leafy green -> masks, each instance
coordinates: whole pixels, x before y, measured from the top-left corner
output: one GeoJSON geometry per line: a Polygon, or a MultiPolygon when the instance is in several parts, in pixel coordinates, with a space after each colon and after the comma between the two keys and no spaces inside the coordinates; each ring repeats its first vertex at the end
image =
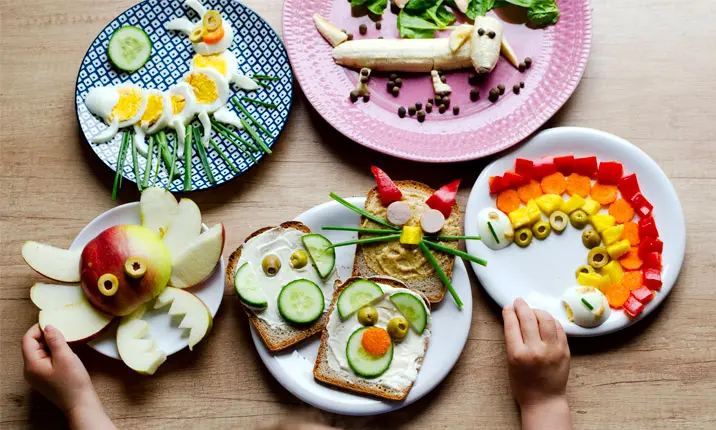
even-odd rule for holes
{"type": "Polygon", "coordinates": [[[527,14],[529,20],[536,25],[541,26],[555,24],[559,18],[559,10],[555,0],[532,0],[532,3],[528,9],[527,14]]]}
{"type": "Polygon", "coordinates": [[[398,17],[397,24],[401,37],[406,38],[430,38],[434,37],[434,32],[438,30],[443,30],[451,24],[455,19],[454,14],[447,9],[443,0],[411,0],[401,11],[398,17]]]}
{"type": "Polygon", "coordinates": [[[364,6],[372,13],[378,15],[382,15],[388,3],[388,0],[351,0],[350,3],[351,7],[355,8],[356,7],[364,6]]]}
{"type": "Polygon", "coordinates": [[[401,11],[397,19],[397,25],[401,38],[420,39],[426,39],[433,38],[435,31],[439,29],[438,26],[421,17],[411,15],[408,13],[401,11]]]}
{"type": "Polygon", "coordinates": [[[529,8],[534,1],[535,0],[504,0],[508,3],[509,3],[526,8],[529,8]]]}

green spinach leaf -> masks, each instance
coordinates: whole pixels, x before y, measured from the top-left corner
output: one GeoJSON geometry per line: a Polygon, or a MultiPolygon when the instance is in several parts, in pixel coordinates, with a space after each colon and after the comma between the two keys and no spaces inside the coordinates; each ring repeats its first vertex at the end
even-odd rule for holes
{"type": "Polygon", "coordinates": [[[367,3],[367,9],[374,14],[378,15],[382,15],[388,4],[388,0],[368,0],[367,3]]]}
{"type": "Polygon", "coordinates": [[[559,16],[559,10],[555,0],[533,0],[527,12],[528,19],[534,24],[540,26],[544,26],[557,23],[559,16]]]}
{"type": "MultiPolygon", "coordinates": [[[[534,1],[535,0],[503,0],[507,3],[510,3],[521,7],[528,8],[529,8],[534,1]]],[[[497,7],[502,7],[500,6],[494,6],[497,7]]]]}

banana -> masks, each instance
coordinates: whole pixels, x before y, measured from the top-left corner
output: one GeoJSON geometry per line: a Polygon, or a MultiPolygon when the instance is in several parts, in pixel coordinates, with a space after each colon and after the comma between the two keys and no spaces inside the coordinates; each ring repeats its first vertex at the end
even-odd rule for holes
{"type": "Polygon", "coordinates": [[[459,11],[464,14],[466,13],[468,8],[469,2],[469,0],[455,0],[455,3],[459,11]]]}
{"type": "Polygon", "coordinates": [[[451,51],[454,52],[458,51],[471,37],[473,26],[468,24],[463,24],[456,27],[452,32],[449,37],[449,43],[451,51]]]}
{"type": "Polygon", "coordinates": [[[503,26],[502,22],[493,17],[481,16],[475,18],[471,41],[471,58],[473,66],[478,73],[485,74],[489,74],[495,67],[499,58],[503,35],[503,26]],[[489,36],[494,32],[493,37],[489,36]]]}
{"type": "Polygon", "coordinates": [[[503,34],[503,36],[501,43],[501,53],[508,61],[512,65],[516,68],[519,68],[519,61],[515,52],[503,34]]]}
{"type": "Polygon", "coordinates": [[[314,13],[313,17],[316,27],[321,35],[328,41],[331,46],[335,47],[346,41],[348,38],[347,34],[342,31],[333,25],[320,15],[316,13],[314,13]]]}
{"type": "Polygon", "coordinates": [[[431,76],[432,82],[435,94],[438,95],[445,95],[451,93],[451,87],[447,84],[443,82],[440,78],[438,71],[432,69],[431,76]]]}

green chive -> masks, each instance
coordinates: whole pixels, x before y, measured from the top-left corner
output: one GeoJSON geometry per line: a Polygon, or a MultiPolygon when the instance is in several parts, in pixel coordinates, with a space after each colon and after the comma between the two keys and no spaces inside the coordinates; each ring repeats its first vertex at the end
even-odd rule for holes
{"type": "Polygon", "coordinates": [[[278,77],[271,76],[269,75],[259,74],[255,74],[251,76],[251,79],[258,80],[263,80],[278,81],[281,79],[278,77]]]}
{"type": "Polygon", "coordinates": [[[391,225],[377,217],[363,210],[348,202],[342,198],[332,192],[328,195],[339,203],[357,213],[374,222],[384,226],[392,230],[400,230],[396,227],[391,225]]]}
{"type": "MultiPolygon", "coordinates": [[[[178,139],[176,130],[173,135],[173,148],[169,174],[168,173],[169,179],[169,183],[172,183],[176,179],[174,175],[174,171],[176,162],[178,149],[179,147],[178,143],[178,139]]],[[[176,177],[180,176],[178,171],[176,177]]]]}
{"type": "Polygon", "coordinates": [[[191,176],[192,154],[192,137],[193,133],[191,125],[186,125],[186,135],[184,143],[184,159],[185,165],[184,180],[184,184],[183,191],[187,192],[191,191],[192,185],[191,176]]]}
{"type": "Polygon", "coordinates": [[[421,249],[427,258],[433,266],[442,282],[445,284],[456,303],[458,308],[462,308],[463,304],[459,296],[453,287],[451,283],[438,263],[435,258],[425,244],[425,241],[421,241],[419,245],[421,249]]]}
{"type": "Polygon", "coordinates": [[[490,221],[487,221],[487,224],[497,244],[501,244],[500,243],[499,239],[490,221]]]}
{"type": "Polygon", "coordinates": [[[193,127],[194,137],[194,143],[196,147],[205,173],[211,184],[215,184],[216,182],[207,158],[206,152],[202,142],[198,127],[193,127]]]}
{"type": "Polygon", "coordinates": [[[261,151],[258,147],[247,141],[238,136],[235,132],[219,123],[212,120],[212,127],[218,132],[228,139],[233,141],[236,146],[240,146],[242,145],[249,149],[256,151],[261,151]]]}
{"type": "Polygon", "coordinates": [[[172,183],[173,178],[170,172],[172,163],[171,154],[165,132],[161,131],[157,134],[160,145],[160,151],[159,153],[165,166],[167,172],[168,180],[168,184],[172,183]]]}
{"type": "Polygon", "coordinates": [[[127,132],[125,132],[122,137],[122,141],[119,150],[115,177],[113,185],[112,200],[115,200],[118,189],[121,187],[121,180],[123,171],[124,161],[125,161],[127,148],[129,141],[127,132]]]}
{"type": "Polygon", "coordinates": [[[156,185],[156,181],[158,177],[158,173],[160,168],[161,162],[161,142],[158,137],[157,139],[158,145],[156,146],[157,150],[157,159],[156,166],[153,173],[152,177],[150,179],[151,184],[152,182],[152,186],[156,185]]]}
{"type": "Polygon", "coordinates": [[[261,86],[266,89],[270,89],[271,88],[270,85],[267,84],[263,82],[259,81],[255,81],[255,83],[261,86]]]}
{"type": "Polygon", "coordinates": [[[260,146],[262,150],[268,154],[272,153],[271,149],[265,144],[263,140],[251,126],[247,121],[242,118],[239,118],[244,128],[249,134],[256,143],[260,146]]]}
{"type": "Polygon", "coordinates": [[[483,266],[487,266],[487,261],[458,250],[425,240],[424,239],[425,244],[430,247],[440,251],[454,255],[468,260],[474,262],[483,266]]]}
{"type": "Polygon", "coordinates": [[[360,244],[377,242],[394,240],[398,240],[401,235],[399,234],[395,234],[389,235],[354,240],[333,244],[327,248],[332,248],[350,245],[356,244],[360,244]]]}
{"type": "Polygon", "coordinates": [[[581,298],[582,303],[587,307],[590,311],[594,309],[593,305],[586,300],[587,299],[581,298]]]}
{"type": "Polygon", "coordinates": [[[268,136],[273,137],[273,135],[261,124],[255,119],[251,115],[236,98],[235,96],[231,98],[232,103],[254,124],[263,132],[268,136]]]}
{"type": "Polygon", "coordinates": [[[449,235],[445,236],[443,235],[439,235],[437,236],[424,236],[424,239],[433,241],[436,240],[446,241],[465,240],[482,240],[481,236],[453,236],[449,235]]]}
{"type": "Polygon", "coordinates": [[[142,188],[147,188],[149,184],[149,179],[152,167],[153,149],[154,145],[154,141],[153,136],[150,136],[149,139],[146,162],[144,176],[142,184],[142,188]]]}
{"type": "Polygon", "coordinates": [[[386,234],[395,234],[395,230],[376,229],[364,228],[347,227],[331,226],[323,226],[322,228],[323,230],[338,231],[353,231],[363,233],[386,234]]]}
{"type": "Polygon", "coordinates": [[[225,131],[218,127],[218,124],[211,123],[212,125],[217,132],[218,132],[233,144],[237,147],[237,149],[247,156],[256,164],[257,161],[248,149],[245,150],[242,146],[242,144],[246,144],[247,148],[249,146],[256,151],[260,150],[253,145],[252,145],[230,132],[225,131]]]}
{"type": "Polygon", "coordinates": [[[215,142],[213,139],[210,139],[210,143],[214,149],[218,152],[220,156],[230,168],[234,173],[238,173],[239,171],[237,168],[215,142]]]}
{"type": "Polygon", "coordinates": [[[135,178],[135,182],[139,191],[141,192],[142,190],[140,174],[139,168],[138,155],[136,147],[133,142],[132,145],[132,155],[133,163],[135,178]]]}
{"type": "Polygon", "coordinates": [[[273,108],[274,109],[278,107],[278,105],[271,103],[266,102],[252,98],[251,98],[244,96],[240,98],[242,99],[241,100],[252,103],[269,108],[273,108]]]}

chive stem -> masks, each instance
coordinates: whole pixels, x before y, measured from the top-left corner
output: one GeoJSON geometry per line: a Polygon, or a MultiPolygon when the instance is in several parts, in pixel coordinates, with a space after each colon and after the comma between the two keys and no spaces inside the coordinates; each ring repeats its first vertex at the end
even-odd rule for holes
{"type": "Polygon", "coordinates": [[[399,230],[398,228],[391,225],[377,217],[363,210],[348,202],[334,193],[332,192],[328,195],[339,203],[357,213],[374,222],[384,226],[392,230],[399,230]]]}
{"type": "Polygon", "coordinates": [[[263,132],[270,137],[274,136],[260,123],[255,119],[253,117],[244,107],[238,100],[235,96],[231,98],[232,103],[254,124],[263,132]]]}
{"type": "Polygon", "coordinates": [[[255,151],[260,151],[260,149],[256,146],[244,139],[240,137],[231,129],[212,119],[212,126],[218,131],[222,131],[225,133],[225,137],[233,139],[246,147],[254,150],[255,151]]]}
{"type": "Polygon", "coordinates": [[[462,236],[442,235],[436,236],[424,236],[424,239],[433,241],[438,240],[444,241],[467,240],[482,240],[481,236],[462,236]]]}
{"type": "Polygon", "coordinates": [[[590,311],[594,309],[593,305],[585,299],[583,298],[581,298],[582,303],[587,307],[590,311]]]}
{"type": "Polygon", "coordinates": [[[123,172],[124,162],[126,157],[126,153],[129,140],[128,137],[128,133],[124,131],[118,155],[118,156],[112,194],[112,200],[115,200],[118,189],[121,187],[121,179],[123,176],[123,172]]]}
{"type": "Polygon", "coordinates": [[[355,240],[347,241],[334,244],[330,245],[328,248],[333,248],[350,245],[357,244],[361,244],[377,242],[394,240],[398,240],[401,235],[399,234],[395,234],[391,235],[387,235],[355,240]]]}
{"type": "Polygon", "coordinates": [[[185,161],[184,182],[183,191],[187,192],[191,191],[192,185],[191,177],[192,155],[192,141],[193,133],[191,125],[186,125],[186,135],[184,143],[184,163],[185,161]]]}
{"type": "MultiPolygon", "coordinates": [[[[173,148],[171,161],[169,173],[168,175],[169,179],[168,186],[176,179],[174,175],[178,149],[179,148],[178,139],[176,131],[174,131],[173,136],[173,148]]],[[[178,177],[181,175],[177,172],[176,176],[178,177]]]]}
{"type": "Polygon", "coordinates": [[[487,266],[487,261],[464,252],[429,241],[423,240],[427,246],[442,252],[454,255],[468,260],[474,262],[483,266],[487,266]]]}
{"type": "Polygon", "coordinates": [[[249,134],[252,138],[261,148],[265,153],[270,154],[272,153],[271,149],[265,144],[263,140],[251,126],[247,121],[240,117],[240,120],[244,128],[249,134]]]}
{"type": "Polygon", "coordinates": [[[136,147],[132,141],[131,145],[132,149],[132,156],[134,171],[135,178],[135,182],[139,191],[141,192],[142,190],[140,174],[138,158],[138,155],[136,147]]]}
{"type": "Polygon", "coordinates": [[[198,126],[193,128],[194,138],[194,143],[197,149],[200,158],[201,164],[205,173],[211,184],[215,184],[216,182],[210,167],[200,134],[198,126]]]}
{"type": "Polygon", "coordinates": [[[211,146],[217,151],[220,156],[230,168],[234,173],[238,173],[240,171],[238,169],[231,161],[227,156],[216,143],[212,138],[210,141],[211,146]]]}
{"type": "Polygon", "coordinates": [[[351,231],[363,233],[386,234],[395,234],[395,230],[378,229],[364,228],[348,227],[332,226],[322,226],[322,230],[337,231],[351,231]]]}
{"type": "Polygon", "coordinates": [[[212,123],[213,128],[233,144],[240,151],[244,154],[248,156],[255,164],[257,161],[251,153],[248,147],[254,148],[255,151],[259,151],[259,149],[240,138],[229,131],[225,131],[216,124],[212,123]],[[244,146],[248,149],[244,149],[243,145],[244,146]]]}
{"type": "Polygon", "coordinates": [[[257,74],[253,74],[250,79],[258,80],[262,80],[279,81],[280,79],[279,77],[271,76],[272,75],[257,74]]]}
{"type": "Polygon", "coordinates": [[[154,169],[154,171],[150,180],[152,186],[156,185],[156,181],[158,177],[158,173],[160,168],[161,162],[161,150],[162,152],[161,142],[159,138],[156,139],[157,143],[156,147],[157,151],[156,162],[156,166],[154,169]]]}
{"type": "Polygon", "coordinates": [[[427,241],[422,241],[418,244],[428,260],[430,261],[437,273],[442,282],[445,284],[456,303],[459,309],[463,307],[463,303],[449,280],[433,255],[426,245],[427,241]]]}
{"type": "Polygon", "coordinates": [[[154,140],[153,136],[150,136],[149,139],[146,161],[144,175],[142,183],[142,188],[147,188],[149,184],[149,178],[151,173],[152,167],[154,140]]]}
{"type": "Polygon", "coordinates": [[[487,224],[490,231],[492,235],[496,242],[496,244],[500,244],[500,241],[490,221],[487,221],[487,224]]]}
{"type": "Polygon", "coordinates": [[[270,108],[274,109],[278,107],[278,105],[271,103],[262,101],[257,99],[251,98],[242,95],[241,100],[269,108],[270,108]]]}
{"type": "Polygon", "coordinates": [[[262,82],[259,80],[255,80],[255,83],[266,89],[271,89],[270,85],[266,84],[267,83],[262,82]]]}

